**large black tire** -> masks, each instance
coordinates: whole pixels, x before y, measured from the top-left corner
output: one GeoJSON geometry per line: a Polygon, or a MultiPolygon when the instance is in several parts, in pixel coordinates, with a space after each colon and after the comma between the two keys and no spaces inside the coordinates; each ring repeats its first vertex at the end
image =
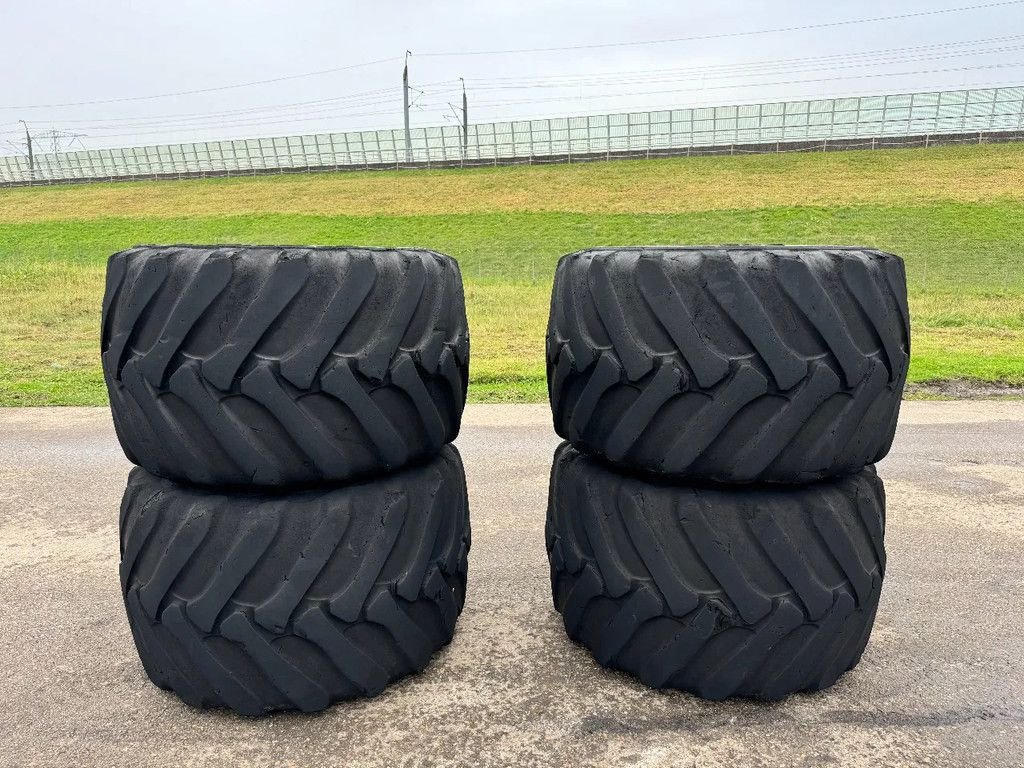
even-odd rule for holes
{"type": "Polygon", "coordinates": [[[723,489],[688,487],[652,482],[617,473],[565,443],[556,452],[549,499],[547,538],[555,608],[562,614],[568,635],[589,649],[600,664],[629,672],[651,687],[683,689],[709,699],[742,696],[774,700],[796,691],[824,689],[858,662],[868,640],[878,603],[884,570],[884,490],[872,466],[852,476],[797,488],[723,489]]]}
{"type": "Polygon", "coordinates": [[[138,467],[131,472],[121,511],[121,583],[129,620],[141,661],[151,681],[197,707],[228,707],[247,716],[282,709],[319,710],[338,700],[378,694],[388,683],[425,667],[433,653],[450,641],[465,597],[470,532],[464,473],[457,451],[449,446],[430,462],[375,481],[328,490],[279,495],[253,494],[218,495],[159,478],[138,467]]]}
{"type": "Polygon", "coordinates": [[[393,470],[434,453],[458,434],[467,385],[469,344],[461,279],[455,260],[429,251],[356,248],[141,246],[110,257],[102,323],[102,361],[117,434],[129,460],[163,477],[210,486],[297,486],[350,479],[393,470]]]}
{"type": "Polygon", "coordinates": [[[715,248],[638,248],[581,251],[559,261],[552,297],[547,349],[549,390],[556,432],[582,449],[635,469],[677,477],[727,482],[805,482],[852,472],[887,455],[893,438],[909,360],[909,325],[903,261],[894,255],[863,249],[735,246],[715,248]]]}

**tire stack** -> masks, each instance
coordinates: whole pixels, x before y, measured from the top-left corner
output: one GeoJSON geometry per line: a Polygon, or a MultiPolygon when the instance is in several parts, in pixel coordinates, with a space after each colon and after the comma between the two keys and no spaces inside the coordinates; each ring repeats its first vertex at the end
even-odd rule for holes
{"type": "Polygon", "coordinates": [[[795,691],[824,689],[859,661],[874,622],[885,567],[883,486],[873,467],[892,444],[909,358],[909,323],[903,262],[892,255],[864,248],[739,247],[598,249],[569,254],[559,262],[553,291],[547,345],[549,391],[556,432],[568,441],[556,449],[546,525],[553,598],[569,636],[589,649],[601,664],[631,673],[650,686],[682,689],[712,700],[736,695],[775,700],[795,691]]]}
{"type": "Polygon", "coordinates": [[[118,439],[133,464],[120,515],[121,583],[131,629],[143,665],[152,682],[198,707],[227,707],[250,716],[281,709],[319,710],[340,699],[377,694],[392,681],[424,668],[434,652],[449,642],[464,601],[470,533],[464,470],[452,441],[458,433],[467,387],[469,343],[458,264],[448,256],[421,250],[223,246],[134,247],[109,259],[102,322],[102,361],[118,439]]]}

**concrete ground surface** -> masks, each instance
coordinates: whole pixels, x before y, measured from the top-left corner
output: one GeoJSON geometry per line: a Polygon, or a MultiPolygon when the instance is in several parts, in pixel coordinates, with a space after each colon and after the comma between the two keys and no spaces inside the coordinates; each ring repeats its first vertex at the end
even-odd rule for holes
{"type": "Polygon", "coordinates": [[[0,413],[0,764],[9,766],[404,765],[947,766],[1021,767],[1024,759],[1024,403],[1004,401],[934,402],[906,402],[892,455],[879,466],[890,498],[886,542],[890,560],[875,630],[861,664],[826,692],[797,695],[775,705],[740,700],[713,704],[683,693],[653,691],[623,675],[604,670],[566,637],[550,600],[543,530],[549,466],[557,442],[545,406],[470,406],[459,443],[468,473],[473,531],[468,599],[453,643],[435,658],[424,674],[400,682],[375,699],[343,703],[316,715],[284,714],[257,720],[191,708],[147,682],[134,649],[117,588],[117,510],[128,470],[105,409],[11,409],[0,413]]]}

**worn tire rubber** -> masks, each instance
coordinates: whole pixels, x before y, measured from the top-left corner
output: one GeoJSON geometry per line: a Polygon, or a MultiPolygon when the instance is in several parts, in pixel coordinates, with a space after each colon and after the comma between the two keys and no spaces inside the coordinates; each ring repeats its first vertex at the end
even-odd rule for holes
{"type": "Polygon", "coordinates": [[[768,482],[798,483],[850,473],[885,456],[892,444],[909,358],[909,325],[903,261],[894,255],[863,249],[735,246],[714,248],[635,248],[581,251],[559,261],[552,297],[547,344],[548,383],[556,432],[582,449],[638,470],[677,477],[733,483],[768,482]]]}
{"type": "Polygon", "coordinates": [[[227,707],[249,716],[282,709],[319,710],[338,700],[378,694],[388,683],[424,668],[434,652],[450,641],[465,597],[470,532],[464,473],[458,452],[450,445],[429,462],[374,481],[327,490],[279,494],[217,494],[165,480],[136,467],[130,475],[121,510],[121,583],[129,620],[141,661],[151,681],[196,707],[227,707]]]}
{"type": "Polygon", "coordinates": [[[117,434],[129,460],[163,477],[202,485],[292,487],[356,478],[390,471],[435,453],[458,434],[467,385],[469,345],[461,278],[456,262],[447,256],[422,250],[224,246],[142,246],[113,255],[108,262],[102,325],[102,361],[117,434]]]}
{"type": "Polygon", "coordinates": [[[589,649],[600,664],[626,671],[652,687],[682,689],[713,700],[736,696],[774,700],[796,691],[824,689],[858,662],[868,640],[878,603],[884,570],[884,490],[872,466],[847,477],[802,487],[702,488],[659,483],[617,473],[565,443],[556,453],[549,497],[547,540],[555,608],[562,614],[568,635],[589,649]]]}

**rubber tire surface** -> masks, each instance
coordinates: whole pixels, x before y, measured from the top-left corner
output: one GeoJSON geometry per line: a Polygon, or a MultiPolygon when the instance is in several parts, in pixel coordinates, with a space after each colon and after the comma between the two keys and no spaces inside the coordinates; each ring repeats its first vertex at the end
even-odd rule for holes
{"type": "Polygon", "coordinates": [[[552,297],[547,346],[548,382],[556,432],[579,447],[625,466],[667,476],[733,483],[768,482],[799,483],[850,473],[885,456],[891,446],[909,361],[909,326],[904,267],[900,258],[870,249],[742,246],[713,248],[636,248],[583,251],[565,256],[558,264],[552,297]]]}
{"type": "Polygon", "coordinates": [[[588,648],[600,664],[630,673],[651,687],[683,689],[713,701],[736,695],[774,701],[795,691],[824,689],[858,662],[866,645],[878,605],[885,564],[883,487],[872,466],[853,476],[798,488],[722,489],[689,487],[651,482],[614,472],[565,443],[555,454],[546,532],[555,608],[562,614],[568,636],[588,648]]]}
{"type": "Polygon", "coordinates": [[[344,480],[391,471],[433,454],[458,434],[467,385],[469,345],[461,277],[455,260],[430,251],[353,248],[142,246],[113,255],[108,262],[102,325],[102,361],[117,434],[128,459],[158,475],[202,485],[292,487],[344,480]]]}
{"type": "Polygon", "coordinates": [[[196,707],[227,707],[249,716],[282,709],[319,710],[338,700],[378,694],[388,683],[425,668],[433,653],[450,641],[464,602],[470,533],[464,474],[458,452],[450,446],[424,466],[411,468],[374,482],[327,490],[275,495],[257,494],[218,495],[159,478],[138,467],[131,472],[121,511],[121,581],[128,617],[141,660],[151,681],[196,707]]]}

